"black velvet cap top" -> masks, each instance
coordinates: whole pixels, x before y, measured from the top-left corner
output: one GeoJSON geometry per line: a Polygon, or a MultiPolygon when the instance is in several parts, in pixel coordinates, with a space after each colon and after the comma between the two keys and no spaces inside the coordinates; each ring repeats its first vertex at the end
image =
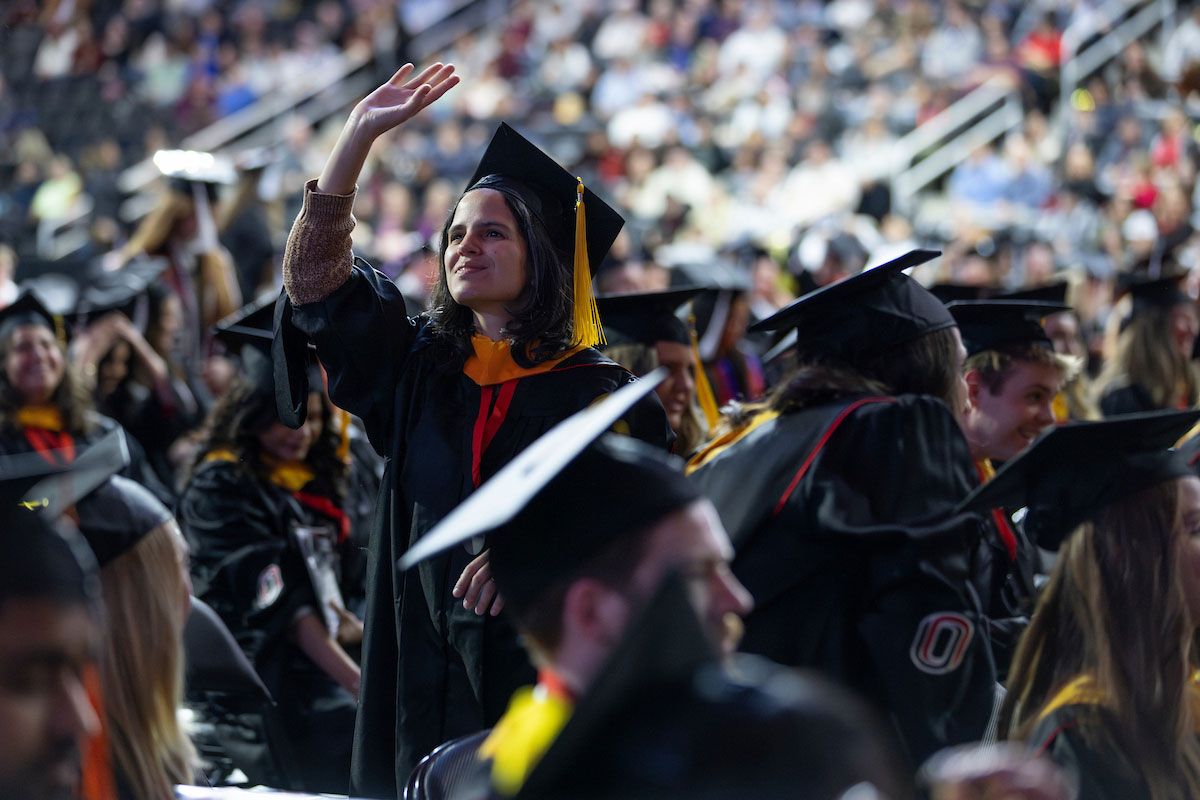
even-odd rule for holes
{"type": "Polygon", "coordinates": [[[19,327],[30,325],[40,325],[56,333],[62,328],[56,316],[49,311],[34,292],[28,290],[21,293],[11,304],[0,310],[0,341],[4,341],[19,327]]]}
{"type": "Polygon", "coordinates": [[[966,349],[969,355],[1017,344],[1033,344],[1052,349],[1052,344],[1040,321],[1051,314],[1069,310],[1067,306],[1050,303],[1037,303],[1014,300],[992,300],[988,301],[962,301],[949,304],[948,308],[958,325],[966,349]]]}
{"type": "Polygon", "coordinates": [[[1017,300],[1061,304],[1065,304],[1069,284],[1064,280],[1040,286],[1024,288],[1006,292],[1002,292],[992,295],[992,299],[999,300],[1017,300]]]}
{"type": "MultiPolygon", "coordinates": [[[[268,292],[214,325],[214,336],[226,346],[230,352],[240,357],[242,373],[262,391],[276,394],[278,376],[272,357],[272,349],[275,336],[273,320],[277,296],[268,292]]],[[[302,342],[298,351],[307,372],[307,386],[320,387],[324,382],[311,345],[302,342]]]]}
{"type": "Polygon", "coordinates": [[[751,327],[750,331],[797,329],[799,348],[825,352],[839,357],[852,364],[864,357],[874,356],[931,332],[955,326],[955,321],[941,301],[902,271],[926,262],[940,255],[940,251],[914,250],[896,259],[812,292],[751,327]]]}
{"type": "MultiPolygon", "coordinates": [[[[570,256],[575,252],[576,200],[579,181],[550,157],[507,124],[501,123],[485,151],[465,191],[481,188],[493,189],[520,198],[540,220],[561,252],[570,256]]],[[[590,270],[594,274],[604,259],[624,224],[624,218],[586,186],[583,197],[585,208],[587,249],[590,270]]]]}
{"type": "Polygon", "coordinates": [[[1119,282],[1132,297],[1132,316],[1153,308],[1168,308],[1181,304],[1193,302],[1180,286],[1180,281],[1184,276],[1180,274],[1167,277],[1151,279],[1130,278],[1119,282]]]}
{"type": "Polygon", "coordinates": [[[661,340],[691,345],[691,334],[688,325],[676,315],[676,310],[704,289],[698,288],[687,288],[667,291],[597,296],[596,301],[609,345],[636,342],[650,345],[661,340]]]}
{"type": "Polygon", "coordinates": [[[519,615],[549,587],[570,577],[590,559],[625,536],[636,533],[700,498],[698,489],[682,474],[682,461],[636,439],[615,434],[603,435],[625,412],[660,383],[666,372],[661,368],[625,386],[601,402],[571,416],[539,438],[452,511],[398,561],[402,570],[476,536],[487,535],[493,573],[508,606],[519,615]]]}
{"type": "Polygon", "coordinates": [[[1183,453],[1170,448],[1200,419],[1200,409],[1121,415],[1102,421],[1073,423],[1050,429],[1018,456],[1004,465],[992,480],[972,491],[959,506],[959,510],[985,510],[999,507],[1028,509],[1023,527],[1037,546],[1054,550],[1080,523],[1096,517],[1105,507],[1125,497],[1162,482],[1193,473],[1183,453]]]}

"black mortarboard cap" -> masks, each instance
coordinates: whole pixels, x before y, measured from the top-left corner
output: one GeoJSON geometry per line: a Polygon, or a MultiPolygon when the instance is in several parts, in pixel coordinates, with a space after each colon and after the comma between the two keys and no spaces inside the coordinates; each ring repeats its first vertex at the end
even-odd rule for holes
{"type": "Polygon", "coordinates": [[[991,296],[993,300],[1016,300],[1058,304],[1065,305],[1069,284],[1065,281],[1056,282],[1036,287],[1029,287],[1011,291],[996,293],[991,296]]]}
{"type": "MultiPolygon", "coordinates": [[[[242,373],[261,391],[275,394],[278,403],[281,398],[279,379],[284,378],[283,387],[291,386],[292,370],[278,369],[272,356],[275,338],[274,317],[278,295],[266,293],[217,323],[213,328],[215,338],[240,357],[242,373]]],[[[290,332],[299,338],[295,356],[301,363],[296,365],[299,376],[303,378],[303,396],[298,402],[303,406],[307,403],[308,386],[319,387],[323,381],[313,350],[295,329],[290,332]]]]}
{"type": "Polygon", "coordinates": [[[958,301],[979,300],[987,296],[989,289],[983,286],[945,282],[929,286],[927,290],[941,301],[946,304],[958,301]]]}
{"type": "MultiPolygon", "coordinates": [[[[525,203],[543,224],[560,251],[569,256],[575,252],[577,178],[506,123],[501,123],[487,147],[466,189],[487,188],[515,195],[525,203]]],[[[624,224],[623,218],[586,186],[583,198],[586,211],[586,230],[589,267],[592,274],[600,266],[624,224]]]]}
{"type": "Polygon", "coordinates": [[[973,491],[959,506],[959,510],[983,510],[1000,507],[1028,509],[1024,522],[1025,531],[1038,546],[1053,550],[1082,522],[1096,517],[1105,507],[1122,498],[1162,482],[1192,474],[1184,453],[1170,449],[1200,418],[1200,410],[1183,411],[1164,411],[1124,415],[1097,422],[1078,422],[1054,428],[1041,435],[1028,449],[1004,465],[992,480],[973,491]]]}
{"type": "Polygon", "coordinates": [[[118,475],[114,475],[76,503],[79,530],[93,551],[98,565],[102,567],[131,549],[154,529],[171,519],[171,512],[149,490],[136,482],[118,475]]]}
{"type": "Polygon", "coordinates": [[[1181,304],[1193,302],[1191,297],[1182,290],[1180,283],[1183,273],[1171,276],[1152,279],[1144,279],[1134,276],[1119,281],[1119,288],[1129,293],[1132,298],[1131,317],[1153,308],[1168,308],[1181,304]]]}
{"type": "Polygon", "coordinates": [[[602,401],[569,417],[538,439],[452,511],[399,560],[399,569],[406,569],[431,556],[483,534],[490,534],[491,562],[498,588],[518,614],[550,586],[570,578],[573,572],[606,547],[700,498],[697,488],[683,476],[681,461],[634,438],[614,434],[600,438],[625,412],[655,388],[666,374],[661,368],[624,387],[602,401]]]}
{"type": "Polygon", "coordinates": [[[19,327],[30,325],[40,325],[47,328],[60,337],[64,336],[60,318],[51,312],[33,291],[25,290],[12,303],[0,310],[0,341],[4,341],[19,327]]]}
{"type": "Polygon", "coordinates": [[[52,450],[41,453],[21,453],[0,455],[0,506],[7,508],[18,505],[40,509],[51,518],[57,517],[129,463],[129,454],[124,432],[118,428],[106,434],[81,452],[72,460],[71,453],[52,450]]]}
{"type": "Polygon", "coordinates": [[[167,259],[162,257],[138,256],[116,271],[98,271],[93,279],[83,288],[73,311],[69,316],[75,321],[90,322],[109,312],[120,311],[140,326],[149,315],[149,300],[147,292],[150,286],[156,282],[169,265],[167,259]]]}
{"type": "Polygon", "coordinates": [[[902,271],[926,262],[940,255],[940,251],[914,250],[896,259],[805,295],[769,317],[750,327],[751,331],[796,329],[800,348],[828,353],[853,364],[863,357],[878,354],[932,332],[955,326],[955,321],[942,302],[902,271]]]}
{"type": "Polygon", "coordinates": [[[699,288],[687,288],[666,291],[598,296],[596,302],[605,329],[607,343],[611,345],[634,342],[645,344],[652,344],[659,341],[667,341],[691,345],[691,333],[687,324],[676,315],[676,310],[703,290],[699,288]]]}
{"type": "Polygon", "coordinates": [[[957,323],[966,349],[969,355],[1013,345],[1027,344],[1042,345],[1051,350],[1053,346],[1040,321],[1051,314],[1069,310],[1067,306],[1050,303],[1037,303],[1014,300],[991,300],[987,301],[963,301],[950,303],[947,307],[957,323]]]}

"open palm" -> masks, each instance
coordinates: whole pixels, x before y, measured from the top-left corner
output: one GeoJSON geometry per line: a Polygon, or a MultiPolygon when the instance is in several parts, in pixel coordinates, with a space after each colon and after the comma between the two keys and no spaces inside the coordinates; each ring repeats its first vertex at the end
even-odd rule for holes
{"type": "Polygon", "coordinates": [[[415,68],[410,62],[401,67],[387,82],[376,89],[355,106],[354,115],[363,129],[375,137],[399,125],[439,98],[459,82],[459,76],[455,75],[453,65],[432,64],[415,77],[409,78],[415,68]]]}

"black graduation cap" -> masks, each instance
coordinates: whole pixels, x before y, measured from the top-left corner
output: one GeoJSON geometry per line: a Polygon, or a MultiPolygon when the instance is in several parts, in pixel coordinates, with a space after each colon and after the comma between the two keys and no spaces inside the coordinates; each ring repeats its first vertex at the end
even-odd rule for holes
{"type": "MultiPolygon", "coordinates": [[[[540,149],[507,124],[501,122],[487,147],[466,189],[486,188],[516,195],[536,214],[562,252],[568,254],[575,253],[577,189],[582,183],[540,149]]],[[[586,239],[589,271],[593,272],[600,266],[624,224],[623,218],[589,188],[584,187],[583,197],[586,213],[586,239]]]]}
{"type": "Polygon", "coordinates": [[[901,257],[805,295],[774,314],[750,327],[750,331],[797,331],[799,347],[823,351],[853,363],[863,356],[877,354],[931,332],[955,326],[955,321],[941,301],[902,271],[926,262],[941,254],[937,250],[913,250],[901,257]]]}
{"type": "Polygon", "coordinates": [[[19,327],[30,325],[40,325],[54,332],[65,346],[65,335],[60,317],[51,312],[33,291],[25,290],[11,304],[0,310],[0,341],[6,340],[19,327]]]}
{"type": "Polygon", "coordinates": [[[988,295],[989,289],[983,286],[946,282],[942,282],[928,287],[928,291],[941,301],[947,304],[958,301],[981,300],[988,295]]]}
{"type": "Polygon", "coordinates": [[[1029,287],[1011,291],[996,293],[991,296],[993,300],[1016,300],[1058,304],[1065,305],[1069,284],[1064,280],[1036,287],[1029,287]]]}
{"type": "Polygon", "coordinates": [[[985,510],[998,507],[1028,509],[1023,526],[1037,546],[1055,550],[1079,523],[1097,516],[1108,504],[1164,481],[1192,474],[1183,452],[1169,449],[1200,419],[1200,410],[1133,413],[1095,422],[1078,422],[1051,429],[1039,437],[1031,446],[1001,468],[992,480],[977,488],[960,503],[959,510],[985,510]]]}
{"type": "Polygon", "coordinates": [[[18,506],[42,510],[50,519],[57,516],[129,464],[129,453],[123,430],[115,429],[94,442],[72,459],[70,453],[51,450],[41,453],[0,454],[0,507],[7,508],[18,506]]]}
{"type": "Polygon", "coordinates": [[[1070,309],[1062,304],[1025,302],[1017,300],[963,301],[950,303],[947,307],[957,323],[966,349],[969,355],[1017,344],[1029,344],[1042,345],[1051,350],[1053,346],[1040,321],[1048,315],[1070,309]]]}
{"type": "Polygon", "coordinates": [[[112,475],[108,480],[100,484],[94,491],[79,499],[76,505],[79,530],[90,546],[100,568],[131,549],[154,529],[171,519],[171,512],[147,489],[137,482],[119,475],[112,475]]]}
{"type": "Polygon", "coordinates": [[[631,534],[700,498],[697,488],[684,477],[680,460],[629,436],[601,436],[637,402],[652,391],[667,374],[661,367],[596,404],[569,417],[544,434],[446,516],[398,560],[401,571],[476,536],[488,533],[494,577],[508,604],[518,615],[548,587],[568,577],[591,557],[626,535],[631,534]]]}
{"type": "Polygon", "coordinates": [[[1131,317],[1153,308],[1168,308],[1181,304],[1193,302],[1191,297],[1181,288],[1180,283],[1184,275],[1178,274],[1172,276],[1150,279],[1145,279],[1133,276],[1119,281],[1119,288],[1129,293],[1132,298],[1131,317]]]}
{"type": "Polygon", "coordinates": [[[666,291],[597,296],[596,300],[601,319],[605,326],[607,344],[635,343],[652,344],[659,341],[667,341],[691,345],[691,332],[686,323],[676,315],[676,309],[704,290],[694,287],[666,291]]]}
{"type": "MultiPolygon", "coordinates": [[[[275,307],[280,296],[268,292],[217,323],[213,329],[215,338],[240,357],[242,373],[262,391],[275,394],[278,402],[282,400],[279,381],[282,372],[285,378],[284,387],[289,386],[290,371],[277,368],[272,357],[275,337],[274,324],[275,307]]],[[[309,386],[322,386],[323,380],[313,349],[297,330],[292,329],[291,333],[300,339],[297,351],[303,360],[304,396],[296,402],[301,406],[306,405],[309,386]]]]}
{"type": "Polygon", "coordinates": [[[141,255],[132,259],[120,269],[112,271],[97,270],[94,278],[85,285],[70,316],[73,320],[86,323],[112,311],[121,311],[141,329],[149,315],[149,299],[147,291],[160,277],[169,265],[166,258],[141,255]]]}

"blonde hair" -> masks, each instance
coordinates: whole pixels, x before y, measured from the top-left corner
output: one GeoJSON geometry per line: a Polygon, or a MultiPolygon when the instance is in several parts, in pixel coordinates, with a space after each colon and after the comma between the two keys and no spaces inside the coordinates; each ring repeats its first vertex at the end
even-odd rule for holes
{"type": "Polygon", "coordinates": [[[173,785],[191,782],[198,759],[194,748],[176,716],[183,697],[183,634],[185,585],[182,575],[182,536],[176,522],[171,518],[153,529],[138,544],[103,567],[101,579],[107,623],[101,669],[106,721],[115,767],[138,800],[157,800],[174,797],[173,785]]]}

